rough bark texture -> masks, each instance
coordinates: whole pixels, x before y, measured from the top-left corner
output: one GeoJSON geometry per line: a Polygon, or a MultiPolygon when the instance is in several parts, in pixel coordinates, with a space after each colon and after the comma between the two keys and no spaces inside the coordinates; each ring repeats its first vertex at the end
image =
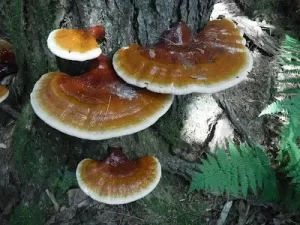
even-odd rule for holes
{"type": "MultiPolygon", "coordinates": [[[[25,104],[16,126],[13,140],[14,162],[19,175],[20,184],[16,175],[4,174],[8,159],[2,160],[0,153],[0,172],[6,180],[0,181],[0,191],[4,190],[0,198],[0,211],[9,220],[9,209],[14,206],[6,206],[10,195],[21,196],[21,199],[10,224],[99,224],[99,220],[104,224],[200,224],[201,210],[205,208],[205,202],[197,195],[187,194],[187,180],[190,180],[202,155],[209,151],[214,151],[217,146],[225,146],[228,139],[256,142],[261,144],[265,142],[264,120],[258,116],[262,108],[268,103],[272,81],[272,57],[262,57],[258,50],[251,51],[254,58],[254,68],[245,82],[232,88],[213,95],[195,94],[177,97],[168,113],[150,128],[135,134],[103,141],[87,141],[65,135],[48,126],[36,117],[28,101],[29,95],[33,85],[42,74],[56,69],[55,58],[46,47],[46,40],[50,30],[61,27],[86,27],[97,24],[105,25],[107,31],[106,40],[101,44],[105,54],[111,56],[119,48],[135,42],[145,45],[154,43],[161,32],[178,20],[186,21],[197,32],[209,18],[212,8],[213,0],[147,0],[91,0],[87,1],[73,0],[4,0],[0,6],[0,17],[5,15],[8,32],[0,32],[1,37],[8,37],[14,45],[20,69],[18,76],[11,88],[12,92],[20,96],[25,104]],[[67,191],[72,187],[76,188],[75,171],[78,162],[84,158],[103,159],[107,153],[108,145],[122,146],[126,154],[133,159],[140,156],[153,155],[159,158],[163,169],[163,177],[157,188],[146,198],[125,206],[107,206],[88,199],[77,189],[68,192],[69,202],[67,198],[67,191]],[[61,209],[56,215],[52,216],[55,212],[53,205],[46,193],[46,189],[53,193],[61,209]],[[18,191],[6,187],[9,180],[13,180],[18,185],[18,191]],[[5,12],[1,14],[2,6],[5,12]]],[[[0,141],[7,143],[7,149],[10,149],[10,143],[0,137],[0,141]]],[[[12,95],[11,102],[16,97],[12,95]]],[[[1,114],[0,122],[4,119],[1,114]]]]}
{"type": "Polygon", "coordinates": [[[104,53],[110,56],[121,47],[129,45],[130,43],[137,42],[144,45],[150,44],[156,41],[161,32],[170,27],[171,24],[180,20],[187,22],[195,31],[200,30],[209,18],[213,6],[214,0],[197,0],[193,1],[183,0],[170,0],[166,1],[146,0],[141,1],[133,0],[127,0],[123,1],[119,0],[110,1],[104,0],[79,1],[75,0],[50,0],[44,1],[16,0],[12,1],[4,0],[3,4],[10,35],[11,42],[14,44],[15,50],[18,57],[18,63],[21,69],[19,79],[27,80],[23,84],[27,92],[31,91],[32,86],[41,75],[47,71],[56,69],[54,57],[48,50],[46,46],[46,40],[50,31],[56,28],[73,27],[81,28],[102,23],[107,28],[106,41],[100,46],[104,49],[104,53]]]}
{"type": "MultiPolygon", "coordinates": [[[[66,204],[66,191],[71,187],[76,187],[75,170],[78,162],[84,158],[102,159],[107,153],[107,146],[112,145],[122,146],[129,157],[134,158],[146,155],[154,155],[158,157],[165,172],[163,180],[152,196],[138,202],[125,207],[110,207],[99,204],[95,206],[111,213],[113,218],[118,217],[120,210],[130,214],[128,218],[132,219],[134,215],[143,216],[144,220],[136,219],[141,224],[157,224],[169,220],[168,224],[172,224],[181,216],[176,213],[187,209],[187,205],[196,204],[191,211],[196,215],[201,205],[198,201],[190,200],[183,204],[175,204],[184,199],[187,191],[186,184],[182,178],[189,180],[196,169],[195,161],[201,153],[199,146],[207,147],[210,137],[206,137],[215,126],[215,120],[205,128],[205,134],[199,143],[182,138],[181,128],[188,115],[185,108],[189,104],[196,106],[193,102],[193,98],[201,98],[200,94],[193,96],[184,96],[177,98],[168,113],[156,124],[150,128],[136,134],[103,141],[85,141],[62,134],[48,126],[35,116],[29,103],[25,104],[16,127],[13,143],[14,151],[14,161],[19,174],[22,186],[20,205],[12,219],[12,224],[20,224],[20,220],[28,219],[30,224],[44,224],[52,205],[45,192],[47,188],[53,193],[61,206],[66,204]],[[165,212],[166,207],[172,209],[165,212]],[[170,173],[181,177],[170,175],[170,173]],[[34,217],[35,221],[30,220],[34,217]]],[[[86,27],[97,24],[105,25],[107,33],[106,40],[101,44],[105,54],[111,56],[116,50],[133,42],[137,42],[143,45],[151,44],[155,42],[162,31],[169,28],[171,24],[180,20],[186,21],[195,31],[200,30],[210,16],[214,0],[197,0],[193,1],[185,0],[116,0],[112,1],[104,0],[92,0],[88,1],[70,0],[3,0],[4,13],[7,22],[10,40],[14,46],[20,70],[17,78],[12,86],[25,103],[28,99],[31,89],[40,76],[46,72],[56,70],[55,57],[47,50],[46,41],[49,31],[61,27],[86,27]]],[[[69,224],[96,224],[92,221],[104,221],[111,218],[102,217],[91,219],[83,218],[81,213],[71,218],[76,222],[69,224]]],[[[198,224],[197,217],[183,218],[190,224],[198,224]]],[[[48,224],[67,224],[54,218],[54,222],[48,224]]],[[[212,118],[219,118],[221,114],[216,116],[212,118]]],[[[208,97],[211,102],[213,97],[208,97]]]]}

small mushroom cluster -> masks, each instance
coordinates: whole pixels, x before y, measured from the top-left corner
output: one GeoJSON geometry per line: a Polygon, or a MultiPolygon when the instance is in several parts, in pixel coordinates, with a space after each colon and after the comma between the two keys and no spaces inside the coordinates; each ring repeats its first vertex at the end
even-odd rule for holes
{"type": "MultiPolygon", "coordinates": [[[[36,114],[46,123],[56,129],[67,134],[80,138],[92,140],[99,140],[131,134],[147,128],[156,122],[170,107],[175,95],[189,94],[193,92],[210,93],[220,91],[233,86],[245,79],[253,64],[252,57],[249,51],[245,46],[243,35],[232,21],[225,19],[209,21],[203,31],[198,34],[193,34],[189,27],[184,23],[180,22],[162,34],[158,42],[151,47],[145,48],[137,44],[122,48],[115,53],[112,64],[107,57],[102,55],[97,41],[104,37],[105,33],[104,27],[98,26],[83,30],[73,29],[59,29],[51,32],[48,38],[48,46],[51,52],[57,56],[57,61],[61,72],[51,72],[43,75],[35,85],[31,95],[31,104],[36,114]]],[[[104,162],[97,162],[90,159],[86,159],[79,163],[76,174],[79,185],[84,192],[96,200],[109,204],[122,204],[137,200],[152,191],[158,183],[161,175],[161,168],[157,159],[151,156],[142,158],[137,161],[130,161],[118,148],[113,148],[111,153],[104,162]]]]}
{"type": "Polygon", "coordinates": [[[13,49],[12,45],[8,42],[4,40],[0,40],[0,103],[4,101],[8,96],[9,95],[9,91],[7,87],[6,87],[9,83],[11,76],[17,72],[18,68],[16,62],[15,54],[13,53],[13,49]]]}
{"type": "Polygon", "coordinates": [[[79,61],[90,60],[91,65],[88,72],[75,76],[60,72],[51,72],[43,75],[35,85],[31,95],[31,103],[35,112],[44,122],[63,133],[84,139],[95,140],[99,140],[131,134],[137,132],[150,126],[158,120],[170,107],[173,100],[173,96],[160,94],[126,84],[125,82],[118,77],[113,68],[109,59],[101,54],[101,50],[98,46],[96,39],[100,39],[104,33],[104,29],[90,29],[86,30],[64,29],[59,29],[50,33],[48,40],[48,46],[51,51],[59,57],[68,60],[77,61],[77,68],[81,66],[79,61]]]}

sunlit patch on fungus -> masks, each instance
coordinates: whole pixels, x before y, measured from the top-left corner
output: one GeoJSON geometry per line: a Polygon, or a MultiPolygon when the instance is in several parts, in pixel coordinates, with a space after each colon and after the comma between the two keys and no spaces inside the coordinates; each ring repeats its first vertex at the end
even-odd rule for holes
{"type": "Polygon", "coordinates": [[[118,75],[128,83],[141,87],[145,87],[150,90],[159,93],[182,94],[186,94],[194,92],[205,93],[211,93],[220,91],[233,86],[244,80],[252,68],[253,60],[250,52],[245,46],[245,40],[242,33],[233,22],[227,19],[209,21],[203,31],[198,34],[193,35],[188,26],[184,23],[180,22],[161,35],[159,42],[150,48],[144,48],[137,44],[133,44],[117,51],[113,58],[113,65],[118,75]]]}
{"type": "Polygon", "coordinates": [[[89,159],[85,159],[80,162],[77,168],[76,175],[78,183],[81,189],[94,200],[108,204],[124,204],[135,201],[149,194],[158,184],[161,176],[161,166],[157,158],[150,156],[142,157],[135,161],[130,160],[122,153],[121,148],[112,148],[110,155],[102,162],[89,159]]]}
{"type": "Polygon", "coordinates": [[[84,139],[97,140],[105,139],[134,133],[144,129],[150,126],[154,123],[163,115],[164,115],[171,105],[173,100],[173,96],[154,93],[147,90],[128,85],[117,76],[110,62],[107,57],[101,55],[98,59],[98,64],[97,68],[89,72],[76,77],[72,77],[64,73],[58,72],[53,72],[43,75],[36,84],[31,94],[31,103],[36,114],[44,121],[51,126],[64,133],[84,139]]]}

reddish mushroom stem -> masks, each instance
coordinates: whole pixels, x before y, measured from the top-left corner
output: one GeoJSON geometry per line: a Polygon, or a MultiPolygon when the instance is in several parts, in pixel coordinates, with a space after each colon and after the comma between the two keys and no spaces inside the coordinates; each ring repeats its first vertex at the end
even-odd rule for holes
{"type": "Polygon", "coordinates": [[[131,173],[136,170],[138,166],[136,162],[128,159],[126,155],[122,152],[122,148],[120,147],[111,147],[111,152],[104,162],[110,166],[110,173],[118,175],[125,176],[131,173]]]}
{"type": "Polygon", "coordinates": [[[188,44],[193,39],[193,35],[191,30],[187,25],[187,24],[183,22],[179,22],[173,25],[171,29],[167,30],[161,34],[159,42],[156,45],[157,47],[163,45],[179,45],[188,44]]]}
{"type": "Polygon", "coordinates": [[[105,163],[106,163],[112,166],[115,166],[124,162],[130,161],[129,160],[126,155],[122,152],[122,148],[120,147],[111,147],[111,152],[107,158],[106,157],[105,163]]]}
{"type": "Polygon", "coordinates": [[[104,26],[103,26],[98,25],[94,26],[88,29],[88,31],[97,39],[95,40],[99,40],[105,37],[105,30],[104,26]]]}

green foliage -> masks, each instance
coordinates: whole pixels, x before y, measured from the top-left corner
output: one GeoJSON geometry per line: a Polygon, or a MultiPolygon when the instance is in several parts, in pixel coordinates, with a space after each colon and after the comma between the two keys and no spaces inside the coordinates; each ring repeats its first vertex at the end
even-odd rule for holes
{"type": "Polygon", "coordinates": [[[295,114],[300,111],[300,100],[299,102],[300,96],[300,90],[294,90],[293,94],[294,93],[296,93],[296,96],[294,97],[290,97],[280,101],[275,102],[266,107],[261,113],[260,116],[270,114],[276,114],[280,113],[289,114],[290,116],[290,117],[294,118],[295,114]]]}
{"type": "MultiPolygon", "coordinates": [[[[191,185],[191,190],[198,189],[215,192],[219,192],[237,196],[241,195],[246,197],[250,191],[256,195],[261,189],[264,199],[275,199],[278,197],[275,174],[272,170],[267,156],[261,148],[255,146],[252,150],[249,146],[241,145],[239,149],[231,144],[227,154],[220,149],[215,156],[209,155],[206,160],[203,160],[200,167],[201,173],[196,174],[191,185]]],[[[280,83],[289,85],[290,87],[280,92],[286,97],[282,100],[274,102],[268,106],[261,112],[260,116],[270,114],[284,115],[289,120],[282,129],[280,141],[280,151],[277,159],[286,175],[291,181],[289,187],[290,190],[287,197],[290,205],[299,205],[300,193],[300,149],[299,145],[300,135],[300,80],[299,76],[300,72],[298,68],[300,65],[300,41],[288,36],[286,36],[281,49],[280,62],[284,67],[283,74],[287,76],[286,79],[279,80],[280,83]]]]}
{"type": "Polygon", "coordinates": [[[64,195],[65,196],[67,191],[72,187],[77,187],[77,183],[76,176],[75,172],[65,171],[64,172],[64,173],[60,175],[60,177],[56,179],[54,183],[55,185],[55,195],[60,203],[63,202],[60,200],[64,199],[64,195]]]}
{"type": "Polygon", "coordinates": [[[203,159],[200,168],[200,172],[195,174],[189,190],[191,191],[199,189],[211,192],[225,193],[228,195],[247,197],[250,191],[255,194],[262,189],[263,197],[270,200],[276,199],[278,195],[277,191],[275,174],[270,165],[270,162],[266,153],[259,146],[251,147],[250,146],[241,144],[238,148],[231,143],[229,145],[228,153],[221,149],[218,150],[215,156],[208,154],[207,159],[203,159]]]}
{"type": "Polygon", "coordinates": [[[10,221],[10,225],[43,225],[44,223],[44,215],[43,213],[38,206],[32,205],[27,206],[23,205],[20,205],[15,211],[10,221]]]}
{"type": "Polygon", "coordinates": [[[289,36],[286,36],[282,48],[280,57],[281,59],[281,63],[286,66],[283,73],[288,76],[292,75],[292,78],[288,77],[280,82],[296,86],[293,88],[289,88],[280,93],[286,93],[285,99],[273,103],[268,106],[262,111],[261,115],[272,114],[284,114],[288,120],[287,124],[284,125],[281,133],[280,144],[280,152],[277,160],[284,166],[283,170],[291,180],[291,184],[295,189],[288,194],[291,196],[288,201],[293,201],[288,203],[294,205],[295,201],[299,206],[300,192],[300,149],[299,145],[300,131],[300,88],[296,85],[300,85],[300,77],[299,79],[300,70],[294,68],[300,65],[300,41],[297,40],[289,36]]]}

